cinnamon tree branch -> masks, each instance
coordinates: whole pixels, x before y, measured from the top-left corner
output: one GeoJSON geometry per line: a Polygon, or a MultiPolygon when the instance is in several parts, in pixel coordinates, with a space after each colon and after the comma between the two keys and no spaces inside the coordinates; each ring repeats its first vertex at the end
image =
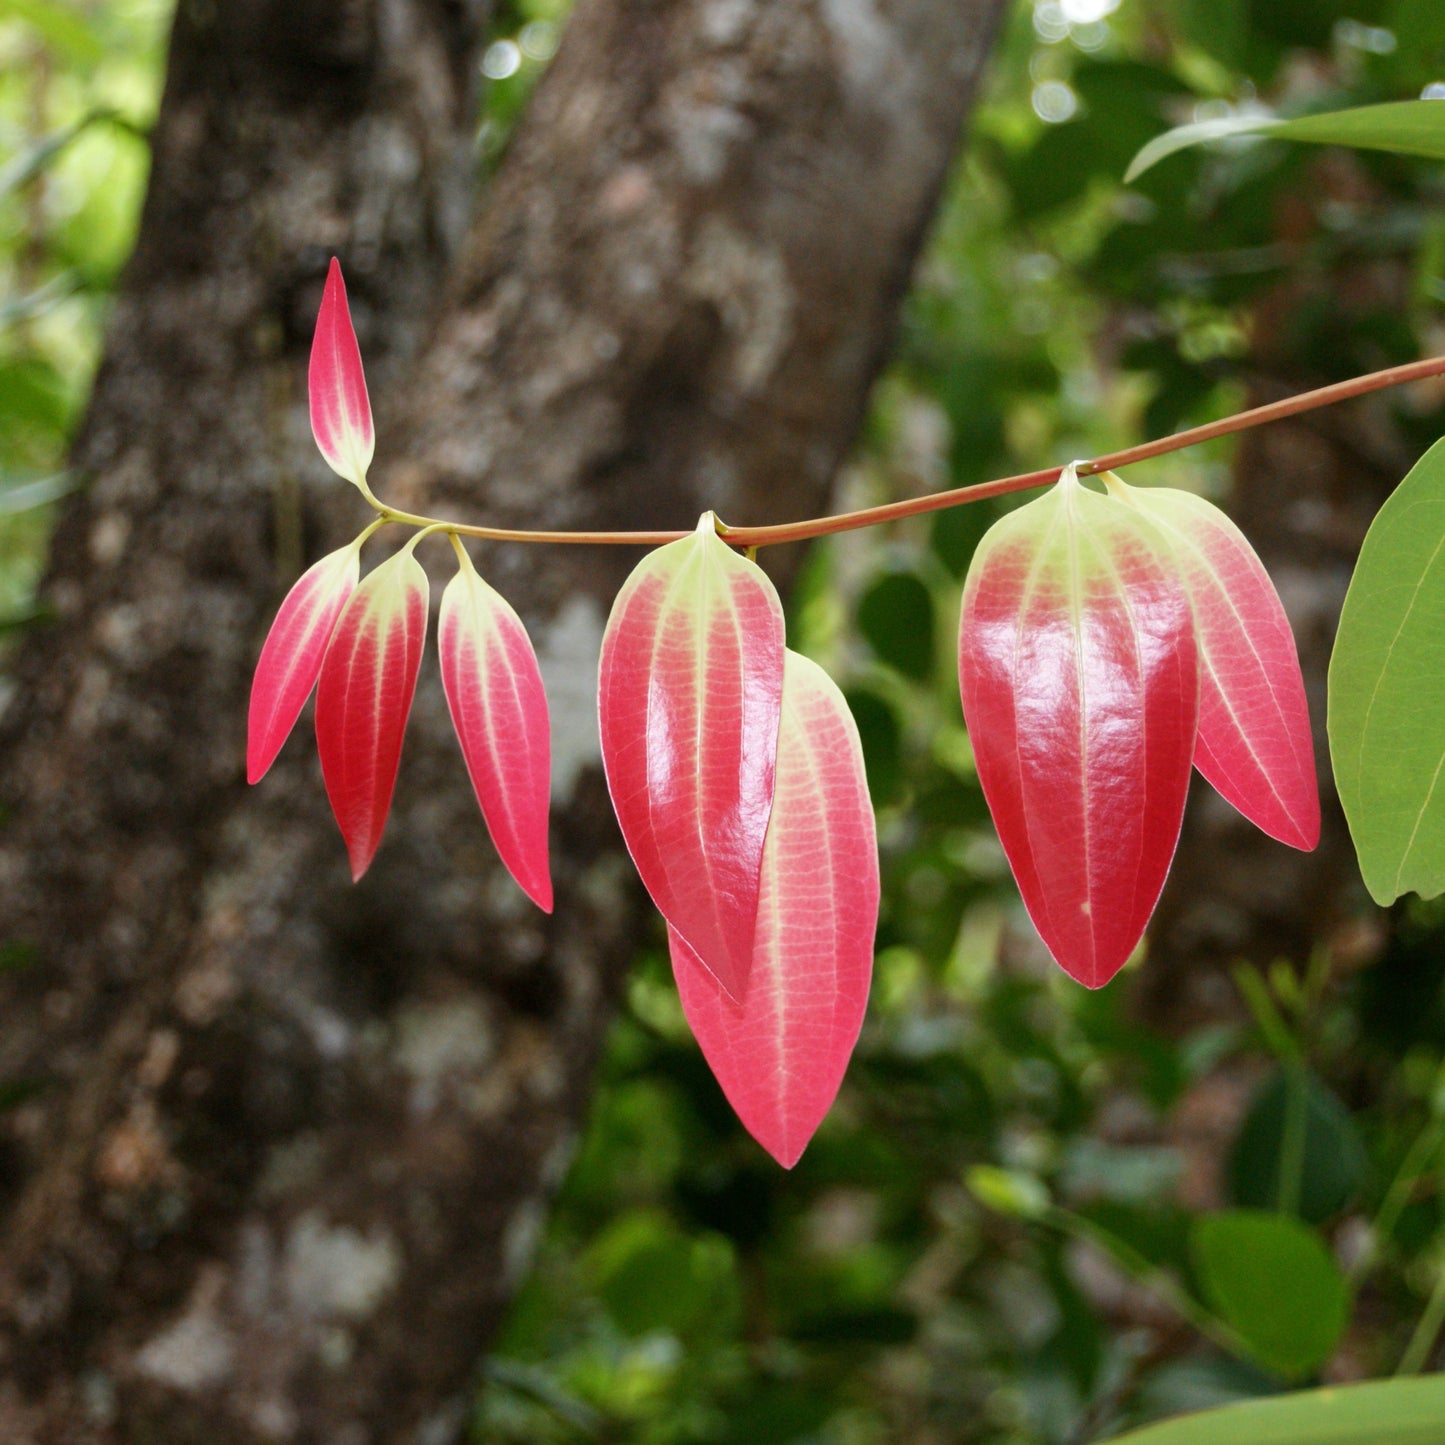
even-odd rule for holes
{"type": "MultiPolygon", "coordinates": [[[[1445,375],[1445,356],[1437,356],[1352,378],[1083,462],[1076,467],[1079,475],[1095,475],[1399,385],[1445,375]]],[[[1056,466],[832,516],[767,526],[731,527],[719,522],[719,534],[732,545],[746,549],[806,540],[904,519],[1056,482],[1063,468],[1056,466]]],[[[489,540],[534,543],[660,546],[687,537],[691,530],[645,531],[558,531],[511,529],[444,521],[392,508],[368,491],[364,494],[385,521],[489,540]]]]}

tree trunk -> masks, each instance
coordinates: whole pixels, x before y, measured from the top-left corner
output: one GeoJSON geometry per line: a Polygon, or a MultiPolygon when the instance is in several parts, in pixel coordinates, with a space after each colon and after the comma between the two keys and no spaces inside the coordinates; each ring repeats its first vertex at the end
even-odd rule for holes
{"type": "Polygon", "coordinates": [[[281,586],[367,520],[353,490],[325,474],[306,437],[302,364],[327,253],[343,255],[379,415],[377,490],[394,502],[506,523],[572,527],[689,525],[706,505],[735,520],[772,521],[816,507],[857,426],[1002,0],[583,0],[446,287],[434,329],[418,342],[465,216],[477,8],[431,0],[244,0],[227,6],[181,5],[145,215],[75,462],[92,479],[62,520],[47,589],[56,622],[26,642],[0,753],[0,939],[10,966],[0,996],[0,1078],[17,1104],[0,1117],[5,1220],[0,1256],[0,1432],[6,1441],[446,1442],[462,1432],[470,1372],[531,1253],[546,1197],[564,1170],[622,971],[648,922],[596,768],[595,656],[608,603],[636,555],[621,549],[487,549],[478,561],[526,619],[543,660],[554,722],[554,916],[535,914],[490,854],[431,669],[424,670],[388,836],[371,874],[353,888],[304,736],[249,795],[239,779],[248,673],[281,586]]]}

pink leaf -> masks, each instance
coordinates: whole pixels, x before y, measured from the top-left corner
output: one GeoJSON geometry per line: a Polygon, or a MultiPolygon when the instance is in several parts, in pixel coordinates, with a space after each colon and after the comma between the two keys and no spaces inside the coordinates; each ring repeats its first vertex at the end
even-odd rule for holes
{"type": "Polygon", "coordinates": [[[960,632],[960,690],[980,780],[1029,914],[1056,961],[1089,988],[1106,984],[1132,953],[1155,906],[1177,843],[1197,730],[1199,683],[1191,610],[1162,537],[1134,510],[1084,489],[1070,467],[1055,489],[997,522],[980,544],[967,578],[960,632]]]}
{"type": "Polygon", "coordinates": [[[366,871],[379,845],[393,795],[405,728],[414,694],[427,626],[428,586],[426,575],[408,548],[381,564],[360,583],[342,612],[321,666],[315,715],[318,747],[328,797],[347,846],[354,880],[366,871]]]}
{"type": "Polygon", "coordinates": [[[772,802],[783,666],[783,615],[775,590],[762,570],[720,541],[708,512],[692,536],[656,550],[634,569],[615,602],[603,640],[599,687],[601,744],[608,785],[627,846],[653,901],[733,997],[742,998],[751,961],[762,853],[772,802]]]}
{"type": "Polygon", "coordinates": [[[278,611],[261,652],[253,680],[248,719],[247,777],[251,784],[258,782],[267,772],[289,734],[315,684],[338,615],[358,583],[360,540],[320,559],[294,584],[278,611]]]}
{"type": "Polygon", "coordinates": [[[756,935],[747,991],[742,1003],[728,996],[674,927],[669,930],[673,967],[686,1017],[720,1085],[750,1133],[785,1167],[793,1167],[836,1094],[863,1021],[869,987],[879,894],[876,838],[856,726],[838,689],[816,664],[790,651],[786,656],[774,805],[763,855],[756,935]]]}
{"type": "Polygon", "coordinates": [[[520,886],[544,911],[551,912],[553,898],[548,859],[548,826],[550,771],[550,730],[546,698],[535,654],[522,624],[512,607],[478,575],[465,551],[458,545],[460,569],[443,593],[438,628],[442,680],[452,718],[478,801],[498,853],[520,886]]]}
{"type": "Polygon", "coordinates": [[[309,365],[309,400],[313,435],[327,463],[338,475],[362,487],[374,453],[374,433],[370,406],[360,353],[352,323],[339,261],[332,259],[317,319],[309,365]]]}
{"type": "Polygon", "coordinates": [[[1313,850],[1320,837],[1320,804],[1307,702],[1293,635],[1277,593],[1247,539],[1224,513],[1203,498],[1172,488],[1132,488],[1110,473],[1103,479],[1116,497],[1140,509],[1167,539],[1194,610],[1201,674],[1200,720],[1194,763],[1221,795],[1266,833],[1298,849],[1313,850]]]}

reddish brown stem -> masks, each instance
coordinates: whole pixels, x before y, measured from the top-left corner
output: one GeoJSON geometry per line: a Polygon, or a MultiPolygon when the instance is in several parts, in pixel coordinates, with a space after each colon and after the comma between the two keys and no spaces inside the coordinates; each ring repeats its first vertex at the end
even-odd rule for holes
{"type": "MultiPolygon", "coordinates": [[[[1115,469],[1383,389],[1445,374],[1445,356],[1438,356],[1352,378],[1080,463],[1078,473],[1085,476],[1115,469]]],[[[827,517],[769,526],[731,527],[718,523],[720,535],[732,545],[748,549],[804,540],[899,520],[1052,483],[1059,478],[1062,468],[1058,466],[827,517]]],[[[525,531],[445,522],[395,510],[376,501],[384,519],[421,527],[435,527],[453,533],[503,541],[655,546],[689,537],[691,530],[642,532],[636,531],[599,532],[525,531]]]]}

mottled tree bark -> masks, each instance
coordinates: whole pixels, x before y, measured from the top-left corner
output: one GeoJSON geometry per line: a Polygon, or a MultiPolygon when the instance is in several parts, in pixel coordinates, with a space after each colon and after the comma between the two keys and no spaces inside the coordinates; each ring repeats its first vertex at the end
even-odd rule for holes
{"type": "Polygon", "coordinates": [[[63,520],[47,589],[58,620],[26,644],[0,762],[0,937],[16,961],[0,996],[0,1077],[28,1094],[4,1119],[4,1232],[0,1247],[0,1433],[7,1441],[444,1442],[460,1434],[469,1372],[530,1255],[546,1196],[564,1170],[621,973],[647,921],[596,768],[595,655],[607,604],[636,555],[617,549],[479,550],[480,566],[520,609],[539,646],[554,714],[554,916],[536,914],[492,859],[430,669],[424,673],[387,840],[368,878],[352,888],[306,737],[297,736],[259,789],[240,783],[245,685],[278,586],[365,521],[363,504],[311,456],[301,401],[303,356],[327,252],[343,255],[379,410],[378,490],[399,503],[540,526],[688,526],[705,505],[734,520],[776,520],[817,506],[857,425],[1002,3],[998,0],[583,0],[456,265],[424,346],[417,331],[466,216],[466,138],[478,14],[445,0],[248,0],[182,8],[159,130],[151,195],[76,461],[93,480],[63,520]]]}

